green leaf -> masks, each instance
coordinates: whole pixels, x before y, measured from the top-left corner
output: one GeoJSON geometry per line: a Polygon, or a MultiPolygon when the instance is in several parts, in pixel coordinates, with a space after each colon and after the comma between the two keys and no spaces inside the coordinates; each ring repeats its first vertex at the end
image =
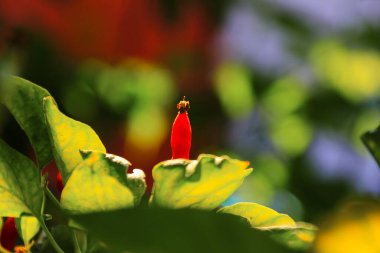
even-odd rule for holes
{"type": "Polygon", "coordinates": [[[269,231],[272,234],[273,238],[292,248],[296,249],[305,250],[309,249],[312,245],[315,239],[318,229],[315,225],[307,223],[301,222],[296,222],[296,227],[292,228],[291,227],[282,229],[283,228],[275,228],[269,231]]]}
{"type": "Polygon", "coordinates": [[[142,170],[138,169],[133,169],[133,172],[127,174],[127,184],[130,190],[133,192],[135,205],[139,204],[146,190],[146,187],[145,174],[142,170]]]}
{"type": "Polygon", "coordinates": [[[134,199],[135,205],[139,204],[143,195],[144,195],[146,189],[145,172],[139,169],[133,169],[132,173],[128,173],[129,167],[132,164],[127,160],[117,155],[102,153],[102,152],[86,150],[81,150],[82,157],[87,158],[94,153],[99,155],[101,159],[98,161],[104,163],[104,166],[112,167],[111,174],[130,189],[134,195],[134,199]]]}
{"type": "Polygon", "coordinates": [[[19,217],[21,213],[27,213],[37,215],[39,215],[41,210],[42,205],[43,191],[41,187],[41,178],[38,170],[34,165],[32,161],[7,145],[4,141],[0,140],[0,217],[19,217]]]}
{"type": "Polygon", "coordinates": [[[16,223],[17,229],[19,232],[19,234],[22,239],[24,243],[24,245],[28,245],[31,239],[39,232],[40,228],[39,222],[37,218],[33,216],[26,215],[22,215],[19,219],[16,219],[16,223]]]}
{"type": "Polygon", "coordinates": [[[380,126],[375,129],[375,130],[364,133],[361,137],[362,140],[365,145],[372,155],[379,166],[380,166],[380,126]]]}
{"type": "Polygon", "coordinates": [[[279,228],[283,227],[286,228],[291,227],[295,227],[296,225],[295,221],[287,215],[278,213],[274,210],[256,203],[241,202],[233,205],[224,207],[218,210],[218,212],[227,213],[240,216],[246,218],[251,226],[255,228],[263,229],[263,230],[275,228],[279,228]]]}
{"type": "Polygon", "coordinates": [[[310,247],[314,239],[317,228],[314,225],[306,223],[297,223],[287,215],[279,213],[274,210],[256,203],[241,202],[233,205],[221,208],[218,212],[230,214],[245,218],[249,223],[252,228],[267,231],[273,236],[273,238],[281,242],[290,247],[297,249],[306,249],[310,247]]]}
{"type": "Polygon", "coordinates": [[[106,152],[105,148],[98,136],[92,128],[85,124],[70,118],[61,113],[55,103],[53,98],[49,96],[44,98],[44,107],[49,133],[53,148],[53,153],[64,182],[68,182],[67,181],[75,167],[83,160],[80,153],[80,150],[91,150],[103,152],[106,152]]]}
{"type": "Polygon", "coordinates": [[[111,210],[134,206],[134,196],[132,192],[128,187],[127,179],[125,173],[125,167],[130,163],[124,164],[126,160],[116,156],[110,157],[109,155],[98,152],[94,152],[84,155],[84,160],[75,168],[62,193],[61,198],[62,207],[73,213],[85,213],[106,210],[111,210]]]}
{"type": "Polygon", "coordinates": [[[74,216],[71,217],[88,230],[88,233],[106,244],[110,252],[161,253],[204,253],[216,252],[221,253],[245,253],[249,252],[282,253],[293,252],[275,241],[268,235],[261,231],[251,229],[242,223],[240,219],[233,216],[225,215],[207,211],[190,209],[182,209],[178,210],[150,208],[136,208],[74,216]]]}
{"type": "Polygon", "coordinates": [[[180,208],[189,207],[203,209],[212,209],[217,207],[229,197],[242,183],[245,177],[251,173],[252,169],[246,169],[249,163],[233,159],[226,156],[219,157],[211,155],[203,155],[199,156],[197,160],[193,160],[175,159],[162,162],[156,165],[153,170],[154,187],[150,202],[154,206],[159,206],[169,208],[180,208]]]}
{"type": "Polygon", "coordinates": [[[1,102],[7,107],[21,127],[26,133],[35,151],[39,167],[42,168],[52,160],[53,156],[50,146],[50,142],[45,121],[43,106],[43,98],[50,95],[47,90],[22,78],[14,76],[6,76],[0,80],[0,86],[1,102]]]}

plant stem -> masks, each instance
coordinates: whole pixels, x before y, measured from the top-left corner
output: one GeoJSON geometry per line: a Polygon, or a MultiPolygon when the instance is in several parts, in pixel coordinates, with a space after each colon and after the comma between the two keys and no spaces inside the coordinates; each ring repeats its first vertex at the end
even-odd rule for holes
{"type": "Polygon", "coordinates": [[[40,213],[40,215],[43,215],[45,206],[46,199],[46,195],[45,194],[41,194],[43,195],[42,198],[42,203],[40,213]]]}
{"type": "Polygon", "coordinates": [[[50,190],[50,189],[47,188],[49,187],[46,187],[44,188],[45,192],[49,198],[58,209],[61,209],[61,207],[60,203],[54,195],[50,190]]]}
{"type": "Polygon", "coordinates": [[[82,253],[81,247],[80,247],[79,243],[75,230],[72,230],[74,245],[75,249],[75,253],[82,253]]]}
{"type": "Polygon", "coordinates": [[[83,237],[82,248],[84,253],[88,252],[87,248],[88,246],[87,237],[89,236],[85,233],[84,232],[83,237]]]}
{"type": "Polygon", "coordinates": [[[64,252],[57,243],[47,227],[43,219],[43,217],[39,217],[38,220],[42,228],[46,234],[51,244],[56,251],[56,252],[60,253],[64,253],[64,252]]]}

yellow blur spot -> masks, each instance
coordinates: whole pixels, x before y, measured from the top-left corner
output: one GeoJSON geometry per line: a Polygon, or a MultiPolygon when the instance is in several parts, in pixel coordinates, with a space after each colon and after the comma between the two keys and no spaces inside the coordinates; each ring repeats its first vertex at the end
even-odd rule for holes
{"type": "Polygon", "coordinates": [[[214,78],[214,87],[217,94],[218,95],[224,110],[230,118],[241,118],[246,116],[253,110],[254,104],[254,92],[252,88],[252,82],[250,72],[248,69],[241,65],[233,63],[227,63],[219,66],[215,73],[214,78]]]}
{"type": "Polygon", "coordinates": [[[136,106],[129,116],[127,126],[127,137],[128,141],[132,143],[136,147],[144,151],[157,150],[163,141],[170,132],[168,131],[169,127],[168,119],[166,118],[165,114],[160,107],[153,105],[144,105],[142,106],[136,106]]]}
{"type": "Polygon", "coordinates": [[[312,243],[314,241],[315,237],[315,235],[310,233],[302,232],[302,231],[298,233],[297,234],[298,238],[303,241],[308,243],[312,243]]]}
{"type": "Polygon", "coordinates": [[[337,215],[328,223],[328,227],[322,230],[317,239],[315,245],[315,253],[376,253],[380,252],[380,208],[372,209],[364,207],[358,212],[354,212],[350,211],[342,212],[337,215]]]}
{"type": "Polygon", "coordinates": [[[378,53],[366,50],[350,50],[344,47],[336,41],[326,41],[318,44],[312,49],[311,56],[311,60],[318,75],[329,85],[348,99],[354,102],[359,102],[373,96],[379,95],[380,89],[380,57],[378,53]]]}

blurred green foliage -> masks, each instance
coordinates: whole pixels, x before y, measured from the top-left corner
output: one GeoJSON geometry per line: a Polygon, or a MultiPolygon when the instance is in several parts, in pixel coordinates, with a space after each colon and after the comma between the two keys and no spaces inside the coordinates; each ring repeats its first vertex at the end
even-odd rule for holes
{"type": "Polygon", "coordinates": [[[254,105],[254,96],[251,81],[250,73],[248,69],[242,65],[230,63],[231,64],[226,63],[219,66],[215,74],[215,90],[219,98],[225,112],[229,117],[234,118],[239,118],[247,116],[253,109],[254,105]]]}
{"type": "MultiPolygon", "coordinates": [[[[144,168],[151,186],[151,170],[154,164],[170,157],[169,140],[171,121],[176,115],[175,103],[184,94],[191,102],[190,116],[193,132],[192,158],[206,152],[222,154],[226,153],[250,161],[255,169],[254,175],[249,176],[239,191],[226,202],[251,201],[267,205],[296,218],[318,223],[342,202],[362,196],[380,197],[379,169],[359,138],[364,132],[377,127],[380,122],[380,52],[379,6],[373,1],[331,1],[327,4],[316,1],[215,1],[204,3],[197,1],[180,2],[161,0],[147,9],[145,1],[121,7],[116,0],[96,5],[82,0],[67,3],[38,1],[28,6],[15,1],[3,0],[0,7],[0,74],[17,74],[42,85],[51,92],[67,114],[92,125],[112,152],[129,158],[135,167],[144,168]],[[115,27],[104,21],[117,20],[115,27]],[[108,40],[93,38],[94,33],[108,40]],[[45,17],[58,17],[53,22],[45,17]],[[124,10],[122,18],[116,10],[124,10]]],[[[0,136],[25,154],[32,155],[28,140],[7,110],[0,108],[0,136]]],[[[364,141],[377,160],[377,130],[363,135],[364,141]]]]}

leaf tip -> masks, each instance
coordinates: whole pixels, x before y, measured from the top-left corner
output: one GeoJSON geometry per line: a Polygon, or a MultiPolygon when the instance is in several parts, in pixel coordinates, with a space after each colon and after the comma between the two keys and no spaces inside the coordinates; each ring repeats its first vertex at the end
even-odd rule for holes
{"type": "Polygon", "coordinates": [[[198,163],[198,161],[197,160],[193,160],[188,164],[187,165],[185,169],[185,176],[186,178],[190,177],[195,173],[198,163]]]}
{"type": "Polygon", "coordinates": [[[58,106],[55,101],[53,97],[51,96],[45,96],[47,97],[43,97],[43,106],[45,113],[49,111],[50,109],[51,111],[52,106],[56,108],[58,108],[58,106]]]}
{"type": "Polygon", "coordinates": [[[244,177],[248,176],[249,175],[253,172],[253,168],[248,168],[244,170],[244,177]]]}
{"type": "Polygon", "coordinates": [[[54,102],[55,105],[54,98],[51,96],[47,96],[43,98],[43,100],[45,103],[50,102],[54,102]]]}
{"type": "Polygon", "coordinates": [[[140,169],[134,169],[133,168],[132,173],[128,173],[127,175],[128,179],[140,179],[142,180],[146,178],[146,175],[144,171],[140,169]]]}

